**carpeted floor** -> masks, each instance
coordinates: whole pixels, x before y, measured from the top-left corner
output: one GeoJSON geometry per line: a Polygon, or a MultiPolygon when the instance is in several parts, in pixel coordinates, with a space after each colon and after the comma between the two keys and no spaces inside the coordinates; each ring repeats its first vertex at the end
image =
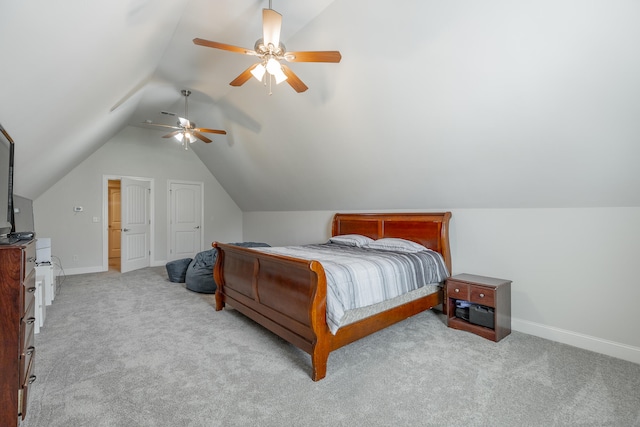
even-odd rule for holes
{"type": "Polygon", "coordinates": [[[446,327],[444,316],[435,311],[425,312],[330,354],[326,379],[316,383],[310,380],[310,357],[233,310],[214,312],[213,297],[189,292],[183,285],[169,282],[163,266],[126,273],[102,273],[66,277],[52,305],[47,307],[46,322],[36,338],[36,381],[30,389],[26,427],[125,426],[401,426],[447,425],[458,426],[640,426],[640,365],[515,332],[498,343],[446,327]]]}

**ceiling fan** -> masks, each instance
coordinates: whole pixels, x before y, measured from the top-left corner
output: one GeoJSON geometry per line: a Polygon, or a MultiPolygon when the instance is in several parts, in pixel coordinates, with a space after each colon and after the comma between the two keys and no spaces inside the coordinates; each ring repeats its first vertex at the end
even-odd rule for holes
{"type": "Polygon", "coordinates": [[[276,84],[286,81],[298,93],[306,91],[308,88],[288,66],[279,62],[284,59],[288,62],[322,62],[339,63],[341,59],[340,51],[310,51],[288,52],[285,47],[280,41],[282,15],[272,9],[270,0],[268,9],[263,9],[263,37],[257,40],[253,50],[198,38],[193,39],[194,44],[259,57],[259,62],[250,66],[231,82],[231,86],[240,86],[247,82],[253,75],[257,80],[265,82],[266,76],[271,84],[271,77],[275,78],[276,84]]]}
{"type": "Polygon", "coordinates": [[[212,133],[225,135],[227,132],[223,130],[210,129],[206,128],[198,128],[195,123],[188,120],[188,105],[187,100],[192,91],[187,90],[182,90],[181,92],[185,99],[185,117],[179,117],[179,119],[176,126],[175,126],[145,122],[145,124],[173,129],[176,130],[162,137],[165,138],[169,138],[174,137],[181,142],[185,150],[188,150],[188,145],[196,141],[196,138],[208,144],[213,141],[201,133],[212,133]]]}

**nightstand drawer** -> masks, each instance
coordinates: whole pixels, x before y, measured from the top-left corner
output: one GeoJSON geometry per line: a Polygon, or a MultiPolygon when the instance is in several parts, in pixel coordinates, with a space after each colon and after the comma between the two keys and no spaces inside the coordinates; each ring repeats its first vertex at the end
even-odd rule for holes
{"type": "Polygon", "coordinates": [[[470,298],[469,300],[473,303],[478,304],[485,306],[491,307],[495,307],[495,289],[476,286],[470,286],[470,298]]]}
{"type": "Polygon", "coordinates": [[[470,291],[469,293],[470,286],[469,284],[455,281],[448,280],[447,283],[447,296],[452,298],[464,300],[469,300],[470,296],[470,291]]]}

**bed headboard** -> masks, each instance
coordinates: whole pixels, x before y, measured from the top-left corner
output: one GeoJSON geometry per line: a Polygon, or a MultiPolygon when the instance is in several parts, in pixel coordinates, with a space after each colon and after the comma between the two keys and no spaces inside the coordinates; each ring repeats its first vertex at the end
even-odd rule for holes
{"type": "Polygon", "coordinates": [[[375,239],[387,237],[401,238],[419,243],[434,251],[441,253],[451,274],[451,260],[449,240],[449,221],[451,217],[450,211],[440,213],[391,213],[387,214],[381,213],[345,214],[335,213],[332,224],[332,236],[348,234],[360,234],[375,239]]]}

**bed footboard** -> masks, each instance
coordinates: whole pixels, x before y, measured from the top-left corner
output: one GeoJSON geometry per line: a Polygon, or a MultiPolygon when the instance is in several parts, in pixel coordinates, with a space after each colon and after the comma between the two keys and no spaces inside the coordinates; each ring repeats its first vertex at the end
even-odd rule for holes
{"type": "Polygon", "coordinates": [[[237,310],[287,341],[311,355],[313,368],[312,379],[316,381],[325,377],[330,345],[325,337],[330,334],[326,321],[326,280],[324,270],[319,262],[303,260],[259,252],[236,246],[216,242],[212,244],[218,253],[214,271],[215,280],[218,287],[216,293],[216,311],[222,310],[227,303],[237,310]]]}

